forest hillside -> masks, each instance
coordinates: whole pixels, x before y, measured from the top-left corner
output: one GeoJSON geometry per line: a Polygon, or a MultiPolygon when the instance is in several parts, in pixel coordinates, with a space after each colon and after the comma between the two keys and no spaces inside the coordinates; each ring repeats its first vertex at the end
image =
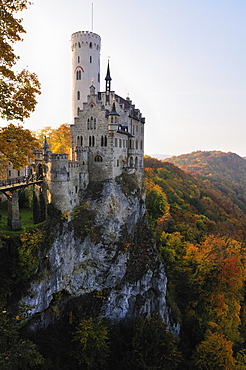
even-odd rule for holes
{"type": "Polygon", "coordinates": [[[145,157],[145,166],[147,197],[146,202],[149,218],[157,243],[160,257],[164,263],[168,280],[167,300],[175,320],[181,324],[180,347],[182,354],[182,369],[246,369],[246,348],[245,295],[244,288],[246,279],[245,258],[245,236],[246,214],[245,209],[246,161],[235,154],[216,152],[197,152],[169,159],[164,162],[150,157],[145,157]]]}

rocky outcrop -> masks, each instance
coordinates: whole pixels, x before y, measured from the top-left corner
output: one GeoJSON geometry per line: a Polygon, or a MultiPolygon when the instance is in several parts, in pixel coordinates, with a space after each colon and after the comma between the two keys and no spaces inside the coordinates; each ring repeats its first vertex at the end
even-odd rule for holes
{"type": "Polygon", "coordinates": [[[83,297],[85,302],[90,294],[98,297],[96,304],[98,313],[104,316],[115,320],[142,315],[147,316],[157,311],[171,326],[165,299],[167,281],[163,266],[158,260],[154,242],[151,232],[148,227],[145,216],[144,190],[141,179],[132,176],[125,175],[118,179],[91,184],[81,195],[81,206],[77,207],[69,218],[56,225],[53,231],[53,238],[50,248],[40,257],[43,261],[43,265],[38,274],[39,278],[31,284],[28,294],[23,300],[29,305],[33,305],[37,318],[35,325],[40,326],[46,326],[51,320],[50,310],[59,292],[65,302],[77,297],[83,297]]]}

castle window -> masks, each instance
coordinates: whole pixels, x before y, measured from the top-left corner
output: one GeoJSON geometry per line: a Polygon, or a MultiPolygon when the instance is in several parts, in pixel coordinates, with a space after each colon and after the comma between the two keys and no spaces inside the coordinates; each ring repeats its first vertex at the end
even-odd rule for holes
{"type": "Polygon", "coordinates": [[[116,137],[115,139],[115,147],[119,146],[118,145],[118,141],[116,137]]]}
{"type": "Polygon", "coordinates": [[[136,156],[135,161],[135,168],[138,168],[138,158],[136,156]]]}
{"type": "Polygon", "coordinates": [[[117,159],[117,167],[119,167],[119,159],[117,159]]]}
{"type": "Polygon", "coordinates": [[[81,43],[79,41],[78,44],[79,48],[81,48],[81,43]]]}
{"type": "Polygon", "coordinates": [[[80,146],[83,146],[83,136],[81,136],[80,139],[80,146]]]}
{"type": "Polygon", "coordinates": [[[90,129],[93,129],[93,117],[91,117],[90,122],[90,129]]]}
{"type": "Polygon", "coordinates": [[[78,63],[80,63],[80,56],[78,56],[78,63]]]}
{"type": "Polygon", "coordinates": [[[77,100],[80,100],[80,91],[77,91],[77,100]]]}
{"type": "Polygon", "coordinates": [[[143,147],[143,143],[141,139],[140,144],[140,148],[142,151],[143,147]]]}
{"type": "Polygon", "coordinates": [[[90,56],[90,63],[92,63],[92,56],[90,56]]]}
{"type": "Polygon", "coordinates": [[[136,131],[138,134],[138,125],[136,125],[136,131]]]}
{"type": "Polygon", "coordinates": [[[100,73],[98,73],[98,81],[100,84],[100,73]]]}
{"type": "Polygon", "coordinates": [[[141,130],[142,135],[144,131],[144,127],[142,125],[141,130]]]}
{"type": "Polygon", "coordinates": [[[94,129],[96,129],[96,118],[94,118],[94,129]]]}
{"type": "Polygon", "coordinates": [[[125,146],[126,143],[124,139],[123,140],[123,148],[125,148],[126,144],[125,146]]]}
{"type": "Polygon", "coordinates": [[[135,143],[136,149],[138,149],[138,141],[137,139],[135,143]]]}
{"type": "Polygon", "coordinates": [[[19,178],[20,174],[20,171],[18,169],[18,173],[17,175],[19,178]]]}
{"type": "Polygon", "coordinates": [[[90,121],[88,117],[87,124],[87,128],[89,131],[90,127],[90,121]]]}
{"type": "Polygon", "coordinates": [[[80,110],[78,106],[77,111],[77,116],[79,116],[79,112],[80,110]]]}
{"type": "Polygon", "coordinates": [[[79,146],[80,141],[80,137],[78,135],[77,137],[77,145],[79,146]]]}
{"type": "Polygon", "coordinates": [[[76,74],[76,78],[77,80],[81,80],[81,70],[79,70],[81,69],[77,70],[76,74]]]}
{"type": "Polygon", "coordinates": [[[92,50],[92,42],[90,42],[89,46],[92,50]]]}
{"type": "Polygon", "coordinates": [[[132,133],[134,136],[135,132],[135,126],[133,124],[132,129],[132,133]]]}
{"type": "Polygon", "coordinates": [[[130,167],[133,167],[133,157],[130,157],[130,167]]]}
{"type": "Polygon", "coordinates": [[[93,146],[94,148],[95,144],[95,137],[93,136],[89,136],[89,146],[93,146]]]}
{"type": "Polygon", "coordinates": [[[107,136],[105,135],[106,136],[101,136],[101,146],[107,146],[107,136]]]}
{"type": "Polygon", "coordinates": [[[96,155],[94,159],[95,162],[103,162],[103,160],[102,156],[98,155],[96,155]]]}
{"type": "Polygon", "coordinates": [[[119,148],[122,148],[122,139],[119,139],[119,148]]]}
{"type": "Polygon", "coordinates": [[[79,192],[78,191],[78,187],[76,185],[75,187],[75,193],[79,192]]]}

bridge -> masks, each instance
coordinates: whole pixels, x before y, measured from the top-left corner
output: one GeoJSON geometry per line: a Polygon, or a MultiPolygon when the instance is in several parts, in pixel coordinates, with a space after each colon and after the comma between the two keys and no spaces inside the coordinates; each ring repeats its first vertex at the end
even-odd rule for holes
{"type": "Polygon", "coordinates": [[[11,192],[18,189],[23,188],[27,186],[36,184],[41,183],[42,183],[43,179],[43,177],[42,175],[38,176],[36,174],[34,175],[17,177],[17,178],[4,179],[0,180],[0,192],[4,192],[3,193],[10,191],[11,192]]]}
{"type": "Polygon", "coordinates": [[[43,181],[43,176],[34,174],[35,175],[16,177],[18,178],[0,179],[0,192],[4,193],[8,200],[8,224],[12,230],[20,230],[21,228],[19,212],[19,201],[18,190],[26,187],[32,185],[41,184],[43,181]]]}

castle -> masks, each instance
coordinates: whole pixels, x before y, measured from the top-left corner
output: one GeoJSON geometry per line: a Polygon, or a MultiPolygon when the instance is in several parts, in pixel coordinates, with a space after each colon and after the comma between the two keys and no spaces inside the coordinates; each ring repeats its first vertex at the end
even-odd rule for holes
{"type": "Polygon", "coordinates": [[[105,81],[105,91],[100,92],[100,58],[101,40],[100,36],[92,32],[77,32],[72,35],[72,110],[75,122],[71,125],[72,140],[71,159],[70,161],[67,154],[56,154],[49,152],[46,142],[41,150],[36,152],[35,171],[44,175],[44,189],[47,195],[47,201],[52,203],[63,212],[73,209],[79,202],[80,191],[85,189],[90,182],[114,179],[125,171],[139,174],[143,172],[144,138],[144,128],[145,120],[129,98],[124,99],[111,90],[111,79],[109,63],[107,69],[105,81]]]}

